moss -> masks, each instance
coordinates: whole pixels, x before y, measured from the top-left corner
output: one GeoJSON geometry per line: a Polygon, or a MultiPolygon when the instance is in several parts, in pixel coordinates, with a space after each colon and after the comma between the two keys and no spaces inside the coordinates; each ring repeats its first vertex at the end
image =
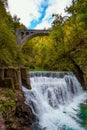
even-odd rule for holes
{"type": "Polygon", "coordinates": [[[11,101],[11,99],[7,99],[4,103],[0,105],[0,111],[3,113],[7,113],[8,111],[12,111],[15,107],[16,106],[16,102],[12,99],[11,101]]]}
{"type": "Polygon", "coordinates": [[[16,104],[14,100],[12,100],[8,99],[7,101],[6,99],[5,106],[8,107],[14,108],[16,104]]]}
{"type": "Polygon", "coordinates": [[[4,105],[0,105],[0,110],[2,113],[6,112],[6,107],[4,105]]]}
{"type": "Polygon", "coordinates": [[[11,111],[15,108],[16,104],[15,98],[15,94],[13,90],[14,89],[4,88],[0,88],[0,94],[1,92],[0,99],[0,110],[2,113],[6,113],[10,110],[11,111]]]}
{"type": "Polygon", "coordinates": [[[8,96],[13,97],[14,97],[14,93],[12,89],[11,88],[8,92],[8,96]]]}

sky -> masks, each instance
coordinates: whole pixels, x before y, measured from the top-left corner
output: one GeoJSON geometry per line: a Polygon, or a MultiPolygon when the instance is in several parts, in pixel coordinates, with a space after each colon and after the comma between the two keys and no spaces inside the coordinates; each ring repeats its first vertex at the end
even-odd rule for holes
{"type": "Polygon", "coordinates": [[[65,16],[66,15],[64,11],[64,8],[65,10],[66,6],[69,6],[71,2],[71,0],[8,0],[9,11],[13,18],[14,15],[17,15],[18,18],[20,18],[20,22],[24,24],[28,29],[42,29],[46,28],[46,29],[51,27],[51,24],[53,20],[52,14],[62,14],[62,16],[65,16]]]}

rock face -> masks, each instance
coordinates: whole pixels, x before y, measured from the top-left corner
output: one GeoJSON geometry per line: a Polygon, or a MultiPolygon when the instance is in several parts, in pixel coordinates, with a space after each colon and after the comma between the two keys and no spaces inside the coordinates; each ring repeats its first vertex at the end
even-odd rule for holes
{"type": "Polygon", "coordinates": [[[21,90],[17,90],[19,89],[12,91],[14,92],[12,96],[10,92],[10,95],[8,94],[10,90],[7,88],[1,89],[0,87],[0,92],[4,93],[3,94],[2,97],[4,98],[0,98],[3,100],[0,100],[1,105],[0,103],[1,106],[2,104],[1,110],[2,114],[0,114],[0,130],[30,130],[31,126],[32,126],[32,122],[34,122],[35,118],[35,117],[32,112],[24,102],[24,98],[23,94],[21,90]]]}
{"type": "Polygon", "coordinates": [[[84,90],[87,90],[86,84],[84,76],[84,71],[82,70],[78,64],[76,64],[76,62],[72,59],[71,59],[74,66],[73,71],[80,83],[84,90]]]}

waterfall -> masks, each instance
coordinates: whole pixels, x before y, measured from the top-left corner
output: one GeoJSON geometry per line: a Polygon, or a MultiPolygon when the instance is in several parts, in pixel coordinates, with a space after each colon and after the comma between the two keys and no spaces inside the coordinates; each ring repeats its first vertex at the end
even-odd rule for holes
{"type": "Polygon", "coordinates": [[[33,89],[29,90],[23,87],[24,95],[25,93],[26,102],[32,110],[35,115],[36,115],[37,119],[36,125],[31,129],[34,130],[85,130],[85,129],[81,127],[80,123],[81,121],[78,116],[78,113],[80,109],[79,106],[80,103],[84,102],[85,98],[86,100],[87,95],[82,89],[81,85],[80,84],[72,72],[30,72],[30,81],[32,88],[33,89]]]}

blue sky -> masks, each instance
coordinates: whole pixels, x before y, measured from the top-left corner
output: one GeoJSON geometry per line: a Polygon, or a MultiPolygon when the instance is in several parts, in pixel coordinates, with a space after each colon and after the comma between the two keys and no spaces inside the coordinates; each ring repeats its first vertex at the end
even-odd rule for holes
{"type": "Polygon", "coordinates": [[[65,7],[70,5],[71,1],[72,0],[8,0],[9,8],[9,10],[12,16],[16,15],[21,19],[20,22],[24,24],[28,29],[37,29],[35,28],[42,29],[51,27],[52,19],[53,21],[52,14],[62,14],[63,16],[66,15],[64,11],[64,9],[65,7]]]}
{"type": "MultiPolygon", "coordinates": [[[[48,7],[49,6],[48,3],[44,4],[43,2],[41,5],[42,10],[38,10],[41,12],[41,16],[37,19],[39,20],[32,20],[29,27],[27,28],[34,28],[39,24],[41,23],[43,18],[44,18],[46,14],[46,10],[48,7]]],[[[47,1],[45,0],[44,0],[45,2],[47,1]]]]}

